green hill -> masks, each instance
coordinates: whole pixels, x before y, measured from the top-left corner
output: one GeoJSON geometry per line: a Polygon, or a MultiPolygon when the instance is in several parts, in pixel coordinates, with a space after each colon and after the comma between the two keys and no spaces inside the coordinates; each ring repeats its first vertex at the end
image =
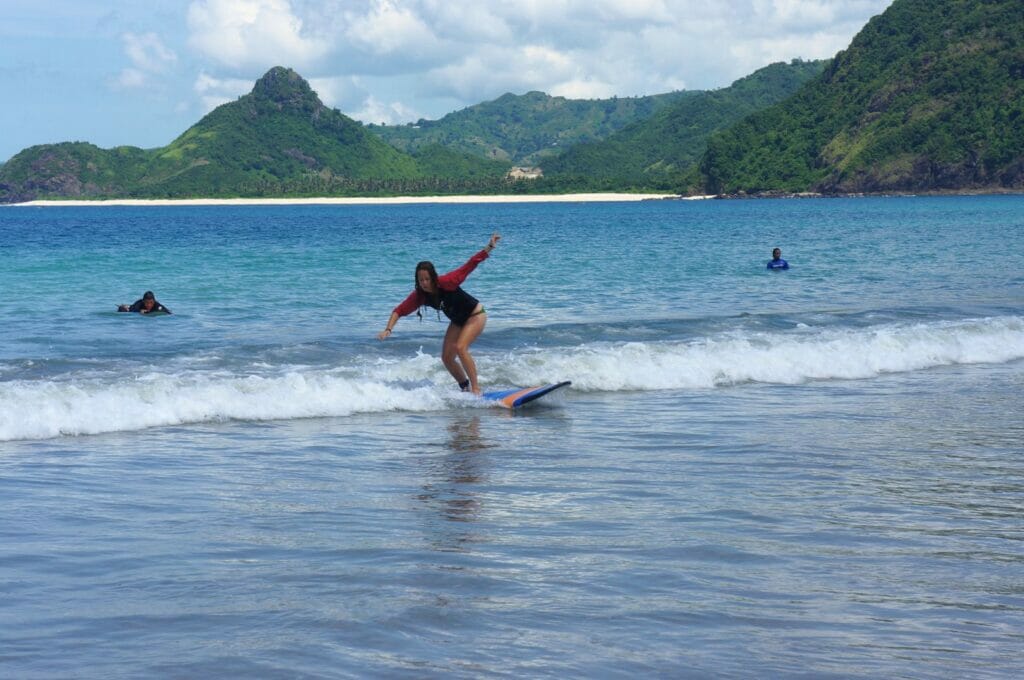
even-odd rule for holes
{"type": "Polygon", "coordinates": [[[31,147],[18,153],[0,168],[0,202],[17,202],[42,197],[78,197],[112,195],[123,195],[125,186],[140,179],[144,174],[151,155],[147,151],[133,147],[118,147],[111,149],[102,149],[86,142],[66,142],[31,147]]]}
{"type": "Polygon", "coordinates": [[[749,117],[729,130],[714,134],[699,167],[707,190],[713,192],[817,191],[825,193],[1024,188],[1024,4],[1019,0],[897,0],[882,14],[873,18],[817,79],[786,101],[749,117]]]}
{"type": "Polygon", "coordinates": [[[550,96],[541,92],[530,92],[523,95],[505,94],[497,99],[451,113],[436,121],[423,120],[403,126],[368,126],[370,130],[398,149],[413,152],[430,145],[439,145],[486,158],[510,162],[517,165],[533,165],[544,157],[560,153],[563,149],[582,142],[602,139],[634,122],[647,118],[659,110],[677,101],[693,96],[693,92],[678,92],[642,97],[630,97],[599,100],[576,100],[550,96]]]}
{"type": "Polygon", "coordinates": [[[819,74],[827,62],[794,60],[788,64],[778,63],[767,66],[719,90],[697,92],[662,108],[647,119],[633,124],[599,142],[581,143],[542,163],[546,182],[579,189],[626,188],[677,191],[685,185],[694,165],[705,150],[711,133],[735,123],[751,113],[775,104],[791,95],[802,85],[819,74]]]}
{"type": "Polygon", "coordinates": [[[106,150],[81,142],[36,146],[20,152],[0,169],[0,201],[22,201],[36,198],[191,197],[341,195],[372,193],[487,190],[504,176],[508,165],[446,150],[426,148],[414,157],[386,144],[357,122],[323,105],[304,79],[290,69],[275,67],[261,78],[250,93],[214,110],[166,147],[153,150],[124,147],[106,150]]]}

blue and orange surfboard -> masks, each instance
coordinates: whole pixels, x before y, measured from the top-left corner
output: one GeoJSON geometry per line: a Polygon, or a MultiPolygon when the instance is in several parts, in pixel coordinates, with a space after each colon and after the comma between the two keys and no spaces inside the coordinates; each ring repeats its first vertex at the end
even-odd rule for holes
{"type": "Polygon", "coordinates": [[[520,387],[504,390],[488,392],[481,395],[485,399],[510,409],[518,408],[560,388],[571,385],[571,380],[538,386],[524,388],[520,387]]]}

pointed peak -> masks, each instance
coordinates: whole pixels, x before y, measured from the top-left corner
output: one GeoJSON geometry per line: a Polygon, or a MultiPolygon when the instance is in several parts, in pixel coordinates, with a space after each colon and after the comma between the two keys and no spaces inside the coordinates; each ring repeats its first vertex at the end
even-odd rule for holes
{"type": "Polygon", "coordinates": [[[272,101],[282,108],[319,108],[323,106],[317,95],[306,80],[291,68],[277,66],[272,68],[257,81],[252,92],[254,97],[272,101]]]}

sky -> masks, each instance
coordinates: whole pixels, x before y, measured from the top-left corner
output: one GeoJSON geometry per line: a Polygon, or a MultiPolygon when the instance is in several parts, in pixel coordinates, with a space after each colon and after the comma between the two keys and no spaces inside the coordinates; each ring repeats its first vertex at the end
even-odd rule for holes
{"type": "Polygon", "coordinates": [[[651,95],[677,90],[720,88],[772,62],[831,57],[844,48],[870,18],[886,10],[890,0],[148,0],[0,0],[0,163],[30,145],[83,140],[105,148],[122,145],[152,148],[166,145],[217,106],[249,92],[255,81],[273,66],[291,67],[308,80],[325,104],[365,123],[397,124],[433,118],[510,93],[520,94],[535,90],[570,98],[600,98],[651,95]]]}

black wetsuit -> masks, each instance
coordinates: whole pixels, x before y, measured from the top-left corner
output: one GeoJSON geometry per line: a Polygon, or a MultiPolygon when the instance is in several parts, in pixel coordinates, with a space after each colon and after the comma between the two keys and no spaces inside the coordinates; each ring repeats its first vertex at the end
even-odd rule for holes
{"type": "Polygon", "coordinates": [[[479,263],[488,258],[488,251],[484,249],[475,254],[461,267],[438,277],[437,282],[438,295],[434,297],[416,288],[398,305],[394,308],[393,313],[400,317],[410,314],[423,304],[442,311],[450,319],[451,323],[462,327],[473,314],[479,303],[477,299],[463,290],[460,285],[479,263]]]}
{"type": "Polygon", "coordinates": [[[436,309],[440,309],[450,320],[454,324],[461,326],[465,324],[479,303],[477,299],[459,287],[450,291],[441,289],[437,301],[428,295],[426,304],[436,309]]]}
{"type": "MultiPolygon", "coordinates": [[[[129,312],[141,312],[145,309],[144,304],[144,299],[139,299],[130,306],[127,310],[129,312]]],[[[158,302],[154,300],[153,308],[145,313],[163,312],[171,315],[171,311],[158,302]]]]}

